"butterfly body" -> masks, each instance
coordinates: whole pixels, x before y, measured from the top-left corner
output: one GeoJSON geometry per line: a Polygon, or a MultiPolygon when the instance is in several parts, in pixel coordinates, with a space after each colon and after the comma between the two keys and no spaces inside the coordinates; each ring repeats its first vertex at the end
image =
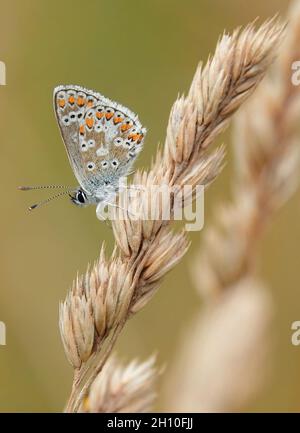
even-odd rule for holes
{"type": "Polygon", "coordinates": [[[112,195],[117,193],[121,179],[128,175],[139,153],[142,149],[146,129],[141,124],[137,116],[127,108],[93,91],[79,86],[69,85],[64,85],[54,88],[54,110],[72,169],[79,183],[79,187],[70,195],[72,202],[80,206],[109,202],[112,195]]]}

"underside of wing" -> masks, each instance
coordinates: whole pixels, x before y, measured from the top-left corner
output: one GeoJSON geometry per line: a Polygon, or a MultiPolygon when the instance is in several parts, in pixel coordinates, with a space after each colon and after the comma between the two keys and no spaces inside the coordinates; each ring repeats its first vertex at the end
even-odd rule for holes
{"type": "Polygon", "coordinates": [[[139,152],[141,151],[146,130],[141,125],[136,115],[128,109],[97,93],[78,86],[60,86],[54,89],[54,108],[69,159],[75,175],[81,186],[88,192],[104,185],[117,183],[120,177],[127,175],[139,152]]]}

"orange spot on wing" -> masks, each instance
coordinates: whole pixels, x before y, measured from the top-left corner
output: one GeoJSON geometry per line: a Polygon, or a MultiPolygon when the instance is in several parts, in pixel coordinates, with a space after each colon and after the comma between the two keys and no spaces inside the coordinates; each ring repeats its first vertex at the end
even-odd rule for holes
{"type": "Polygon", "coordinates": [[[135,141],[140,138],[140,134],[136,133],[138,134],[134,134],[132,133],[128,135],[128,139],[133,139],[131,140],[135,141]]]}
{"type": "Polygon", "coordinates": [[[74,96],[70,96],[68,100],[69,103],[73,105],[75,101],[75,100],[74,96]]]}
{"type": "Polygon", "coordinates": [[[111,113],[106,113],[105,116],[107,120],[109,120],[113,117],[113,113],[109,112],[111,113]]]}
{"type": "Polygon", "coordinates": [[[88,100],[87,103],[88,108],[89,107],[93,106],[93,100],[88,100]]]}
{"type": "Polygon", "coordinates": [[[77,105],[81,107],[84,105],[85,101],[83,97],[78,97],[77,101],[77,105]]]}
{"type": "Polygon", "coordinates": [[[86,125],[91,129],[93,127],[94,123],[94,119],[92,118],[86,118],[86,125]]]}
{"type": "Polygon", "coordinates": [[[124,132],[131,128],[132,125],[128,124],[124,123],[126,124],[121,125],[121,128],[120,128],[122,132],[124,132]]]}
{"type": "Polygon", "coordinates": [[[120,117],[115,117],[114,120],[114,124],[117,124],[123,121],[124,119],[120,117]]]}
{"type": "Polygon", "coordinates": [[[98,119],[101,119],[104,115],[104,113],[102,112],[96,112],[96,115],[98,119]]]}
{"type": "Polygon", "coordinates": [[[82,125],[79,127],[79,131],[81,135],[84,135],[84,125],[82,125]]]}
{"type": "Polygon", "coordinates": [[[143,141],[144,135],[142,134],[138,134],[139,137],[137,142],[138,144],[141,143],[142,139],[143,141]]]}
{"type": "Polygon", "coordinates": [[[65,104],[66,103],[64,99],[60,99],[58,102],[59,107],[64,108],[65,104]]]}

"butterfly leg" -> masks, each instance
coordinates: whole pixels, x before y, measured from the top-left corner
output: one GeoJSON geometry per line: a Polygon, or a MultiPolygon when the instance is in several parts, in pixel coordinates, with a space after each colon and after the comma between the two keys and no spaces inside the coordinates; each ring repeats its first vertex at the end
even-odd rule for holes
{"type": "Polygon", "coordinates": [[[125,208],[118,205],[117,204],[106,201],[104,201],[106,204],[113,207],[118,208],[128,213],[129,214],[130,214],[136,218],[138,218],[138,215],[132,212],[125,208]]]}

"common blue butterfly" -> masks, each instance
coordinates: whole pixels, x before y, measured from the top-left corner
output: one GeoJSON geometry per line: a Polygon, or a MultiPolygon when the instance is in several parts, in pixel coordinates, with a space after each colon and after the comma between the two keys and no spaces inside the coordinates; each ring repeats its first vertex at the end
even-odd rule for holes
{"type": "MultiPolygon", "coordinates": [[[[137,157],[142,148],[146,130],[141,124],[137,116],[127,108],[109,99],[94,91],[75,85],[60,85],[54,89],[54,109],[61,134],[73,172],[79,184],[77,188],[63,192],[45,201],[29,207],[32,209],[58,196],[69,193],[73,203],[80,206],[92,204],[105,203],[109,204],[110,196],[118,192],[120,178],[128,176],[137,157]]],[[[46,187],[19,187],[24,190],[44,188],[46,187]]],[[[50,185],[49,188],[65,188],[62,186],[50,185]]]]}

